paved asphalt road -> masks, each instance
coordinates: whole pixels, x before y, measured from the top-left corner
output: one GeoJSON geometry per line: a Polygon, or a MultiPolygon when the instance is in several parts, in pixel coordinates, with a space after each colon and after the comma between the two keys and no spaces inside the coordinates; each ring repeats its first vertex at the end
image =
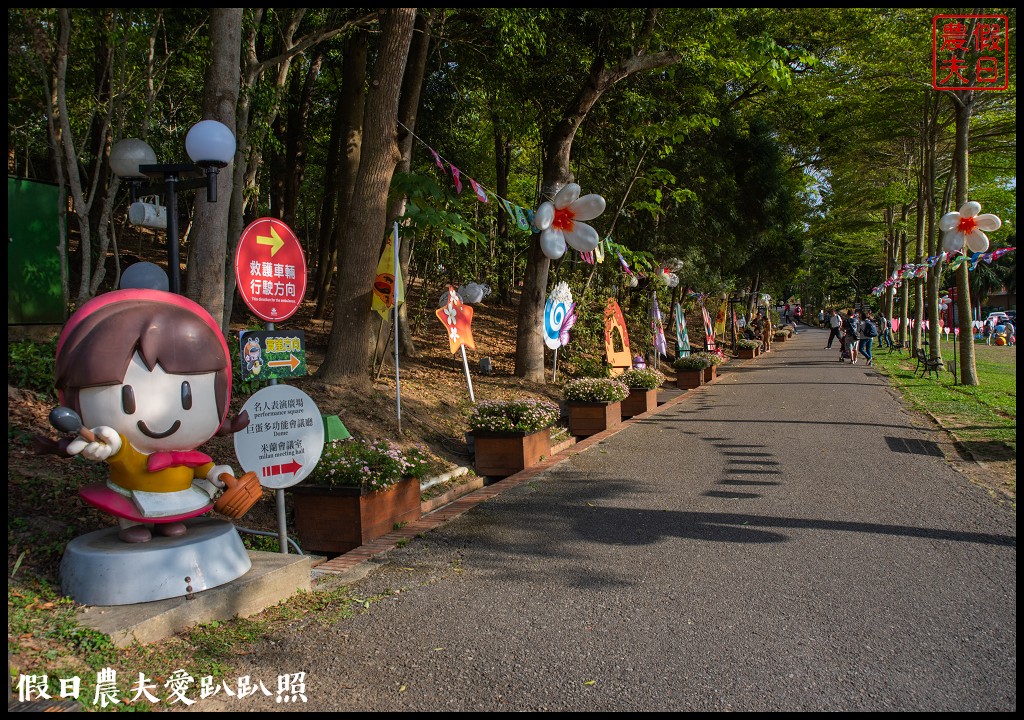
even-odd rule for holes
{"type": "Polygon", "coordinates": [[[261,643],[240,669],[271,689],[280,674],[306,671],[306,704],[296,707],[265,698],[198,701],[195,710],[505,711],[1014,711],[1016,707],[1016,519],[1014,509],[996,502],[941,455],[953,452],[941,435],[903,409],[881,377],[865,365],[839,364],[837,353],[822,351],[826,334],[809,329],[761,359],[727,364],[719,381],[464,514],[399,550],[352,587],[362,597],[397,590],[358,616],[323,628],[315,619],[261,643]]]}

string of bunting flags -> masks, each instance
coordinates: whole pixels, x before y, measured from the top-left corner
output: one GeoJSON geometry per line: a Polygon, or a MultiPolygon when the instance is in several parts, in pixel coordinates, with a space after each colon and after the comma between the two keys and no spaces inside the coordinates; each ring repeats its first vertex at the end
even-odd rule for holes
{"type": "Polygon", "coordinates": [[[898,289],[904,280],[923,278],[927,275],[928,270],[947,262],[950,270],[955,270],[967,262],[969,271],[973,271],[980,262],[990,264],[1010,252],[1015,251],[1016,247],[1005,247],[986,252],[975,252],[970,255],[944,252],[927,258],[921,264],[905,264],[882,283],[871,290],[871,294],[877,297],[889,288],[898,289]]]}
{"type": "MultiPolygon", "coordinates": [[[[403,124],[397,123],[425,148],[433,159],[435,165],[446,178],[450,176],[457,195],[461,193],[467,183],[472,189],[476,198],[483,203],[489,203],[491,198],[507,213],[516,228],[524,232],[535,233],[533,226],[535,212],[495,193],[464,172],[403,124]]],[[[675,287],[679,280],[669,267],[664,267],[644,252],[634,252],[624,246],[617,244],[609,236],[599,240],[593,250],[579,253],[580,258],[588,264],[603,263],[607,255],[613,254],[617,256],[624,275],[634,280],[627,280],[628,285],[636,287],[636,278],[644,277],[646,273],[657,275],[670,287],[675,287]],[[631,261],[637,271],[630,267],[631,261]]]]}
{"type": "Polygon", "coordinates": [[[493,197],[498,205],[502,207],[512,220],[514,226],[523,232],[533,232],[531,225],[534,215],[533,211],[525,208],[489,190],[473,178],[466,175],[456,166],[442,156],[432,147],[399,121],[398,125],[425,147],[433,159],[436,166],[446,178],[450,175],[457,194],[461,194],[464,188],[463,178],[467,181],[480,203],[489,203],[489,197],[493,197]]]}

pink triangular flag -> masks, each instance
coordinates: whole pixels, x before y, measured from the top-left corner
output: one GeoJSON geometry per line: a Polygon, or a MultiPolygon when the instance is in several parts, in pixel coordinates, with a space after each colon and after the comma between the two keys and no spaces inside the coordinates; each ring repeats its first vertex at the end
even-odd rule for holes
{"type": "Polygon", "coordinates": [[[440,156],[435,150],[431,148],[430,151],[438,168],[444,171],[444,166],[440,156]]]}
{"type": "Polygon", "coordinates": [[[469,177],[469,181],[475,193],[477,198],[480,202],[487,203],[488,201],[486,193],[482,187],[473,179],[469,177]]]}
{"type": "Polygon", "coordinates": [[[462,193],[463,186],[461,180],[461,174],[459,169],[455,166],[449,163],[457,193],[458,194],[462,193]]]}

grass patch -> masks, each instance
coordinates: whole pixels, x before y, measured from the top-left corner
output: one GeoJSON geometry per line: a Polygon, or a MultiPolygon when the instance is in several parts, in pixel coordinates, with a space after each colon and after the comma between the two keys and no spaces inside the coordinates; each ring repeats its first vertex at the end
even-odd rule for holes
{"type": "MultiPolygon", "coordinates": [[[[312,623],[325,627],[365,611],[391,593],[355,598],[346,587],[302,592],[254,617],[210,622],[158,643],[117,648],[106,635],[79,625],[76,618],[77,605],[37,575],[20,572],[16,581],[9,581],[8,598],[9,657],[12,686],[16,687],[20,675],[33,676],[36,683],[45,680],[47,691],[54,699],[60,697],[62,679],[80,678],[79,705],[90,710],[102,709],[94,702],[98,672],[113,669],[120,705],[105,708],[126,711],[166,710],[170,693],[165,684],[175,675],[185,674],[195,680],[185,695],[197,701],[201,682],[233,686],[239,679],[232,674],[236,657],[250,653],[256,643],[274,631],[286,631],[287,626],[312,623]],[[140,672],[160,702],[154,703],[144,697],[129,702],[137,692],[140,672]]],[[[270,683],[275,678],[263,678],[272,693],[278,688],[270,683]]]]}
{"type": "MultiPolygon", "coordinates": [[[[929,413],[946,429],[979,461],[1016,461],[1016,347],[976,345],[976,365],[980,386],[955,385],[953,374],[947,370],[941,371],[939,378],[915,375],[916,360],[902,354],[875,350],[874,365],[886,375],[912,408],[929,413]]],[[[943,360],[950,365],[953,355],[952,342],[941,342],[943,360]]],[[[1015,499],[1015,479],[1010,490],[1015,499]]]]}

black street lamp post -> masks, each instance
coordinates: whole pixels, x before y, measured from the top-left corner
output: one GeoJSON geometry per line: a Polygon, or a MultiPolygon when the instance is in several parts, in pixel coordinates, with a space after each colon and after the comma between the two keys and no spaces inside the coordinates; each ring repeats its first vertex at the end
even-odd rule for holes
{"type": "Polygon", "coordinates": [[[129,181],[132,206],[129,215],[133,224],[167,229],[169,290],[180,295],[180,264],[177,201],[179,191],[206,188],[208,202],[217,202],[217,179],[220,168],[227,166],[233,158],[235,150],[235,138],[226,126],[214,120],[203,120],[191,128],[186,138],[186,148],[192,163],[157,163],[154,151],[144,141],[132,138],[121,140],[112,147],[110,154],[111,166],[115,174],[129,181]],[[166,217],[155,208],[139,202],[139,198],[148,195],[165,195],[167,204],[166,217]]]}

